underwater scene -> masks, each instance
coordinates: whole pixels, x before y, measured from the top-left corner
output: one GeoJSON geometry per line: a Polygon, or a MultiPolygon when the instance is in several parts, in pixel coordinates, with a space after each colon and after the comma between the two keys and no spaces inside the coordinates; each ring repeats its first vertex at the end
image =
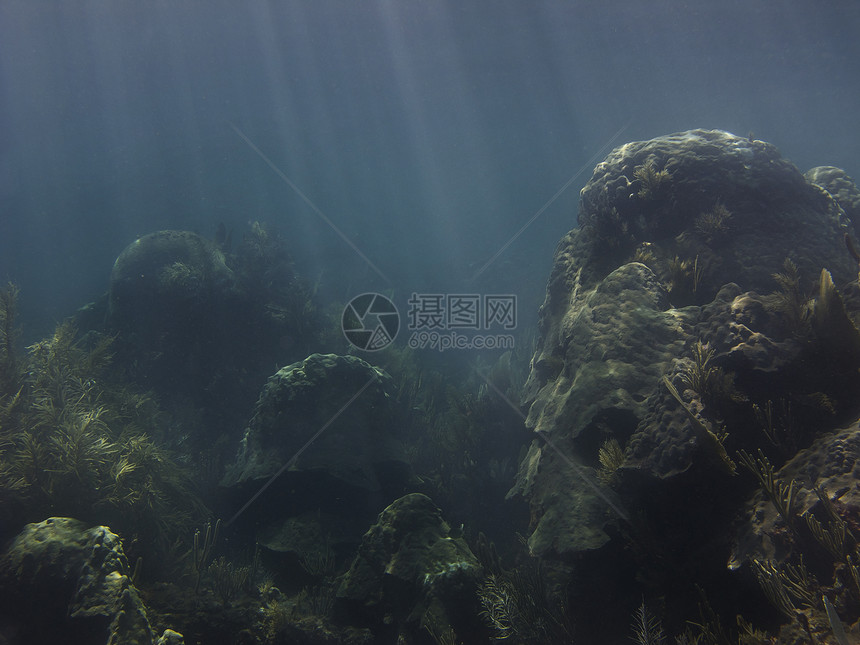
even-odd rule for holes
{"type": "Polygon", "coordinates": [[[0,645],[691,645],[860,644],[860,187],[860,5],[854,2],[401,0],[70,2],[9,0],[0,3],[0,645]]]}

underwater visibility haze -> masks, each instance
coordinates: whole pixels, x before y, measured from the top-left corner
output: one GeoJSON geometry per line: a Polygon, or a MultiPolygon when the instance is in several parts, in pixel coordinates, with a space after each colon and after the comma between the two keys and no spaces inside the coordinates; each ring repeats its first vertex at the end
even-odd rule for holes
{"type": "Polygon", "coordinates": [[[0,11],[0,643],[401,644],[860,643],[860,193],[853,178],[860,174],[860,6],[851,2],[510,2],[401,1],[69,3],[7,1],[0,11]]]}

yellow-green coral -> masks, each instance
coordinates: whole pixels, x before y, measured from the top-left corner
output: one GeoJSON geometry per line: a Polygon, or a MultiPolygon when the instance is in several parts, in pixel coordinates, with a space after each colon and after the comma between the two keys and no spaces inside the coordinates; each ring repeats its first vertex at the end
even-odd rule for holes
{"type": "Polygon", "coordinates": [[[693,295],[697,292],[704,274],[704,265],[699,260],[698,255],[693,258],[682,259],[676,255],[669,263],[668,270],[668,290],[673,297],[693,295]]]}

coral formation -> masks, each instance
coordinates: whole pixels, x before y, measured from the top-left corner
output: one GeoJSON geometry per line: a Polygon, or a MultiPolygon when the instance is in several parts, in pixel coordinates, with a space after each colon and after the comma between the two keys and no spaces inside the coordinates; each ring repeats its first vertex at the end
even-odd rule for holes
{"type": "Polygon", "coordinates": [[[839,169],[818,168],[804,176],[770,144],[717,131],[696,130],[623,145],[607,155],[581,193],[579,224],[558,245],[533,348],[484,355],[451,368],[441,358],[394,346],[363,359],[343,354],[340,336],[324,346],[314,289],[296,275],[283,238],[255,221],[237,245],[223,224],[212,241],[190,232],[160,231],[134,242],[116,259],[109,294],[22,352],[15,321],[17,287],[0,289],[0,532],[7,538],[60,509],[84,522],[55,518],[24,529],[0,567],[0,595],[14,603],[34,592],[53,609],[42,633],[94,629],[121,642],[192,642],[295,643],[492,643],[647,642],[708,643],[840,642],[853,639],[860,619],[860,500],[856,499],[860,406],[859,255],[852,239],[858,192],[839,169]],[[65,534],[58,558],[44,557],[38,547],[16,550],[35,526],[65,534]]]}
{"type": "Polygon", "coordinates": [[[392,429],[392,411],[389,404],[389,376],[358,357],[313,354],[304,360],[282,368],[267,381],[241,443],[235,463],[228,470],[223,483],[228,486],[251,480],[262,480],[283,469],[311,471],[320,469],[349,485],[376,491],[383,485],[379,478],[387,464],[403,463],[400,445],[392,429]],[[338,414],[350,403],[348,416],[338,414]]]}
{"type": "MultiPolygon", "coordinates": [[[[528,542],[532,554],[576,563],[576,571],[604,568],[621,547],[617,535],[630,535],[625,549],[651,593],[663,595],[675,584],[721,585],[719,553],[728,561],[728,548],[715,548],[702,560],[696,541],[729,542],[728,528],[749,485],[736,463],[753,472],[785,516],[768,539],[757,578],[773,600],[785,596],[774,580],[787,589],[807,582],[798,560],[783,568],[781,558],[799,533],[830,554],[847,549],[840,524],[833,519],[801,520],[807,496],[769,460],[775,450],[785,457],[811,443],[837,419],[858,415],[855,395],[860,365],[857,330],[852,318],[853,296],[839,295],[857,276],[857,264],[843,241],[850,222],[834,195],[811,183],[769,144],[715,131],[697,130],[624,145],[610,153],[581,192],[579,226],[560,241],[541,314],[540,336],[522,399],[535,437],[521,463],[512,494],[524,496],[532,510],[528,542]],[[705,505],[695,492],[713,488],[719,491],[705,505]],[[641,509],[642,517],[627,517],[629,508],[641,509]],[[611,491],[600,490],[596,482],[611,484],[611,491]]],[[[820,599],[807,627],[796,621],[796,628],[818,634],[828,620],[820,599]]],[[[748,545],[732,562],[735,569],[753,565],[748,545]]],[[[764,638],[746,621],[737,628],[749,639],[764,638]]],[[[851,623],[854,610],[836,602],[835,613],[851,623]]],[[[675,615],[695,609],[676,597],[675,615]]],[[[807,559],[809,576],[822,577],[807,559]]]]}
{"type": "Polygon", "coordinates": [[[441,512],[429,498],[419,493],[412,493],[395,501],[385,509],[365,535],[358,553],[337,589],[338,609],[357,621],[379,626],[384,615],[394,635],[402,630],[413,631],[428,625],[437,631],[451,627],[462,637],[476,627],[470,620],[468,608],[475,608],[477,601],[476,590],[481,571],[481,566],[463,539],[452,535],[451,529],[442,518],[441,512]]]}
{"type": "MultiPolygon", "coordinates": [[[[63,517],[52,517],[40,522],[27,525],[0,556],[0,595],[4,608],[14,610],[4,614],[6,620],[15,620],[22,632],[28,634],[29,642],[75,642],[84,635],[88,635],[90,643],[152,645],[155,638],[147,616],[147,611],[132,580],[128,564],[119,537],[104,526],[89,527],[80,521],[63,517]]],[[[167,629],[158,642],[177,642],[178,633],[167,629]]]]}

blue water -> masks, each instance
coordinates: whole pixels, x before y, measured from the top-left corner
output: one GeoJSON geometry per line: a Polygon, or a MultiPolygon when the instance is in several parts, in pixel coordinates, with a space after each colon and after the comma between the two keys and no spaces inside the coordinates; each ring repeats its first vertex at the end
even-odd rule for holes
{"type": "Polygon", "coordinates": [[[32,339],[105,290],[113,259],[135,237],[164,228],[191,229],[211,237],[221,221],[241,235],[251,220],[263,220],[286,236],[300,272],[340,301],[367,290],[519,293],[523,320],[533,317],[541,300],[555,242],[575,224],[579,190],[609,146],[695,127],[720,128],[770,141],[802,169],[829,163],[860,177],[859,5],[854,2],[567,2],[386,1],[240,2],[228,1],[142,2],[6,0],[0,6],[0,276],[21,285],[24,332],[32,339]],[[572,178],[570,185],[475,280],[470,279],[572,178]],[[273,166],[305,194],[304,201],[273,166]]]}

